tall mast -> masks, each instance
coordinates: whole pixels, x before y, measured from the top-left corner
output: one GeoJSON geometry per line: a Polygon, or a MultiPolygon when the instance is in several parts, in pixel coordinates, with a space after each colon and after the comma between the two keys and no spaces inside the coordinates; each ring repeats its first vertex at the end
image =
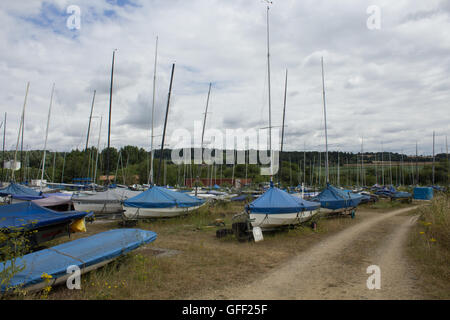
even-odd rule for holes
{"type": "Polygon", "coordinates": [[[47,123],[45,139],[44,147],[44,151],[41,176],[40,187],[41,192],[42,190],[42,183],[44,176],[45,169],[46,151],[48,135],[49,124],[50,118],[54,92],[55,84],[53,84],[51,94],[51,96],[49,108],[47,123]]]}
{"type": "Polygon", "coordinates": [[[6,129],[7,113],[5,112],[4,120],[3,133],[3,137],[2,160],[2,179],[3,181],[4,169],[4,162],[5,156],[4,158],[5,150],[5,145],[6,133],[6,129]]]}
{"type": "Polygon", "coordinates": [[[64,181],[64,174],[65,164],[66,156],[66,152],[64,152],[63,164],[61,178],[60,183],[63,183],[64,181]]]}
{"type": "MultiPolygon", "coordinates": [[[[285,119],[286,104],[287,94],[287,85],[288,73],[288,69],[286,69],[285,83],[284,98],[283,110],[282,127],[281,143],[280,152],[280,159],[282,159],[282,157],[281,157],[283,150],[284,143],[284,139],[285,119]]],[[[281,161],[279,177],[279,184],[282,174],[282,160],[281,161]]]]}
{"type": "Polygon", "coordinates": [[[102,121],[103,116],[101,115],[100,125],[99,129],[99,133],[97,146],[97,150],[96,161],[94,175],[94,190],[95,188],[97,172],[97,167],[99,155],[100,139],[101,135],[102,121]]]}
{"type": "Polygon", "coordinates": [[[110,89],[109,110],[109,122],[108,129],[107,150],[107,160],[106,167],[107,183],[109,186],[110,182],[110,140],[111,120],[112,101],[113,87],[113,78],[114,72],[115,52],[118,50],[114,48],[113,53],[112,61],[111,76],[110,89]]]}
{"type": "Polygon", "coordinates": [[[92,101],[90,114],[88,127],[86,143],[85,149],[85,153],[87,151],[89,142],[90,131],[92,116],[94,105],[95,98],[96,92],[96,90],[94,90],[93,97],[92,101]]]}
{"type": "MultiPolygon", "coordinates": [[[[209,83],[209,86],[207,98],[205,111],[203,123],[202,132],[201,145],[202,161],[199,168],[200,172],[200,177],[201,175],[203,162],[204,144],[204,136],[206,124],[207,115],[208,111],[210,95],[212,83],[209,83]]],[[[208,166],[207,178],[208,179],[209,172],[209,168],[208,166]]]]}
{"type": "Polygon", "coordinates": [[[175,63],[173,63],[172,68],[170,82],[168,96],[166,111],[164,126],[163,131],[161,147],[159,163],[157,179],[157,183],[159,186],[161,169],[163,154],[164,146],[166,129],[167,123],[168,114],[169,110],[171,93],[172,89],[173,80],[175,65],[175,63]]]}
{"type": "MultiPolygon", "coordinates": [[[[26,106],[27,99],[29,88],[30,82],[27,83],[27,84],[25,97],[23,107],[20,124],[19,129],[18,137],[17,139],[16,148],[14,156],[14,166],[12,172],[12,177],[14,181],[15,179],[15,178],[14,174],[16,166],[17,158],[18,147],[19,141],[21,134],[24,122],[24,118],[26,106]]],[[[21,165],[22,167],[22,162],[21,165]]]]}
{"type": "Polygon", "coordinates": [[[432,184],[434,187],[435,181],[435,131],[433,131],[433,154],[432,171],[432,184]]]}
{"type": "Polygon", "coordinates": [[[447,135],[445,140],[446,142],[446,151],[447,167],[447,181],[448,179],[447,183],[449,186],[450,182],[450,169],[449,171],[450,167],[449,160],[448,148],[447,135]]]}
{"type": "Polygon", "coordinates": [[[392,174],[392,167],[391,156],[391,152],[389,152],[389,162],[390,178],[390,184],[393,185],[392,174]]]}
{"type": "Polygon", "coordinates": [[[340,153],[338,149],[337,160],[337,184],[339,188],[340,185],[340,164],[339,153],[340,153]]]}
{"type": "Polygon", "coordinates": [[[207,98],[205,111],[203,123],[202,134],[201,144],[202,156],[202,164],[203,162],[203,156],[204,140],[204,136],[206,124],[207,115],[208,111],[210,95],[212,83],[209,83],[209,88],[207,98]]]}
{"type": "Polygon", "coordinates": [[[361,139],[361,176],[362,186],[365,186],[365,178],[364,165],[363,148],[363,136],[361,139]]]}
{"type": "Polygon", "coordinates": [[[56,158],[56,150],[54,153],[53,161],[52,176],[52,182],[55,182],[54,177],[55,170],[56,158]]]}
{"type": "MultiPolygon", "coordinates": [[[[271,162],[273,160],[272,157],[272,144],[271,140],[272,136],[271,113],[271,91],[270,70],[270,51],[269,24],[269,9],[270,9],[269,5],[271,2],[266,0],[267,4],[267,56],[268,78],[268,97],[269,119],[269,149],[271,162]]],[[[273,173],[271,168],[270,182],[271,181],[273,181],[273,173]]]]}
{"type": "Polygon", "coordinates": [[[416,140],[416,162],[415,160],[416,164],[416,184],[419,185],[419,178],[418,163],[418,144],[416,140]]]}
{"type": "MultiPolygon", "coordinates": [[[[25,181],[24,176],[25,178],[25,175],[23,167],[23,148],[24,132],[24,128],[25,122],[24,124],[25,116],[25,105],[23,110],[22,117],[22,127],[21,140],[21,144],[20,161],[22,170],[22,181],[25,181]]],[[[28,81],[27,88],[27,92],[28,90],[29,82],[28,81]]]]}
{"type": "Polygon", "coordinates": [[[303,169],[303,181],[306,185],[306,156],[305,143],[304,146],[304,154],[303,169]]]}
{"type": "Polygon", "coordinates": [[[382,177],[382,183],[383,187],[385,185],[384,180],[384,162],[383,164],[384,158],[383,143],[382,141],[381,143],[381,161],[382,177]]]}
{"type": "MultiPolygon", "coordinates": [[[[87,154],[89,143],[90,132],[92,117],[96,92],[96,90],[94,90],[93,97],[92,101],[90,114],[89,118],[87,134],[85,150],[84,154],[84,158],[83,162],[84,162],[87,154]]],[[[91,176],[90,175],[91,156],[91,153],[89,153],[89,157],[87,171],[87,177],[91,176]]]]}
{"type": "Polygon", "coordinates": [[[154,137],[154,113],[155,101],[156,81],[156,76],[157,60],[158,40],[158,36],[156,38],[155,57],[154,68],[153,83],[153,87],[152,108],[152,115],[151,136],[151,156],[150,173],[148,181],[149,184],[153,185],[154,183],[153,163],[154,159],[153,145],[154,137]]]}
{"type": "Polygon", "coordinates": [[[327,185],[329,182],[329,177],[328,158],[328,149],[327,130],[326,111],[326,104],[325,93],[324,76],[323,57],[321,58],[322,72],[322,78],[323,92],[323,96],[324,114],[325,134],[326,154],[326,179],[327,185]]]}

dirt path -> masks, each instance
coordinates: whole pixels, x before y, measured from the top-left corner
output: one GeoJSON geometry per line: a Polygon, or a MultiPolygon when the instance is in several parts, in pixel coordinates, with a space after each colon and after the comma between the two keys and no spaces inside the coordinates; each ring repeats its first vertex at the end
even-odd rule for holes
{"type": "Polygon", "coordinates": [[[260,280],[243,286],[228,288],[219,292],[210,292],[202,299],[376,299],[420,299],[421,296],[415,286],[417,280],[405,260],[403,250],[408,230],[416,217],[400,215],[416,207],[393,211],[388,213],[374,214],[364,219],[359,223],[335,235],[329,237],[303,252],[282,266],[267,274],[261,274],[260,280]],[[378,265],[381,270],[381,290],[368,290],[366,283],[369,276],[366,272],[369,265],[378,265]]]}

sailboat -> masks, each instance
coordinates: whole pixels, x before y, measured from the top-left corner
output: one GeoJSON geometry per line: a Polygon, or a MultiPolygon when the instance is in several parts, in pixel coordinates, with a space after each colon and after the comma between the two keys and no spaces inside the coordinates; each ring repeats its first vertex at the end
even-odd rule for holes
{"type": "Polygon", "coordinates": [[[330,214],[348,212],[354,216],[354,210],[361,201],[362,199],[362,195],[353,193],[350,191],[339,189],[331,185],[329,181],[328,152],[327,128],[326,115],[326,107],[325,92],[324,79],[323,58],[321,59],[322,73],[323,97],[324,113],[325,137],[326,151],[326,188],[315,197],[310,200],[320,203],[320,213],[330,214]]]}
{"type": "MultiPolygon", "coordinates": [[[[316,214],[320,204],[311,202],[292,195],[287,192],[275,187],[273,181],[272,175],[270,185],[267,191],[258,198],[249,204],[245,206],[245,212],[248,216],[248,220],[253,228],[258,226],[262,231],[285,226],[298,224],[307,220],[316,214]]],[[[269,123],[269,148],[272,161],[271,128],[271,103],[270,80],[270,63],[269,40],[269,4],[267,7],[267,36],[268,82],[269,123]]]]}
{"type": "MultiPolygon", "coordinates": [[[[123,202],[124,217],[128,219],[148,218],[167,217],[172,217],[186,214],[191,211],[197,209],[205,203],[205,201],[181,192],[174,191],[152,184],[149,189],[123,202]]],[[[162,138],[161,148],[157,178],[157,182],[159,183],[160,177],[165,137],[172,87],[175,64],[173,64],[172,69],[169,88],[165,119],[162,138]]]]}

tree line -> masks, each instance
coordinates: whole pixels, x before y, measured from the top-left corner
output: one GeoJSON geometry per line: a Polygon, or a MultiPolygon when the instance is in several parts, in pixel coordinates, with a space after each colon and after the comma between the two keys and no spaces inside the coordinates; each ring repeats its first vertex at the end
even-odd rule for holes
{"type": "MultiPolygon", "coordinates": [[[[114,183],[130,185],[135,183],[144,184],[149,181],[150,165],[150,152],[135,146],[128,145],[118,149],[113,147],[99,151],[94,147],[84,150],[75,149],[68,152],[47,152],[44,179],[57,183],[71,183],[77,178],[89,178],[101,185],[100,177],[107,174],[109,150],[109,174],[115,176],[114,183]]],[[[431,185],[433,180],[432,156],[415,156],[386,152],[376,152],[354,153],[333,151],[328,153],[330,183],[345,186],[383,184],[406,185],[431,185]]],[[[167,149],[162,152],[161,170],[159,166],[161,155],[160,150],[154,150],[154,178],[160,172],[159,184],[176,185],[184,185],[186,179],[201,178],[209,178],[213,183],[221,178],[249,178],[256,184],[268,181],[268,176],[260,176],[260,166],[255,164],[221,164],[210,166],[193,164],[177,165],[170,161],[172,150],[167,149]]],[[[304,183],[310,186],[324,186],[326,182],[325,171],[325,153],[314,151],[293,151],[280,154],[280,168],[274,179],[287,187],[304,183]]],[[[13,172],[2,167],[1,177],[3,181],[29,182],[34,179],[40,179],[42,168],[43,150],[30,150],[17,153],[16,159],[21,162],[21,169],[13,172]]],[[[439,154],[435,156],[434,179],[435,184],[449,185],[449,163],[447,154],[439,154]]],[[[15,151],[5,151],[2,156],[2,163],[14,159],[15,151]]],[[[196,150],[191,148],[192,161],[196,150]]],[[[222,151],[224,160],[226,151],[222,151]]],[[[248,160],[248,151],[245,156],[248,160]]]]}

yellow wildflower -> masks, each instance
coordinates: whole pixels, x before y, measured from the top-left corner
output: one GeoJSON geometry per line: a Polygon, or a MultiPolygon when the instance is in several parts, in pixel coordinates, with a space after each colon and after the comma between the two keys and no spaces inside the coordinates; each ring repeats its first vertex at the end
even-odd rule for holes
{"type": "Polygon", "coordinates": [[[41,278],[46,279],[52,279],[52,276],[44,272],[41,276],[41,278]]]}

